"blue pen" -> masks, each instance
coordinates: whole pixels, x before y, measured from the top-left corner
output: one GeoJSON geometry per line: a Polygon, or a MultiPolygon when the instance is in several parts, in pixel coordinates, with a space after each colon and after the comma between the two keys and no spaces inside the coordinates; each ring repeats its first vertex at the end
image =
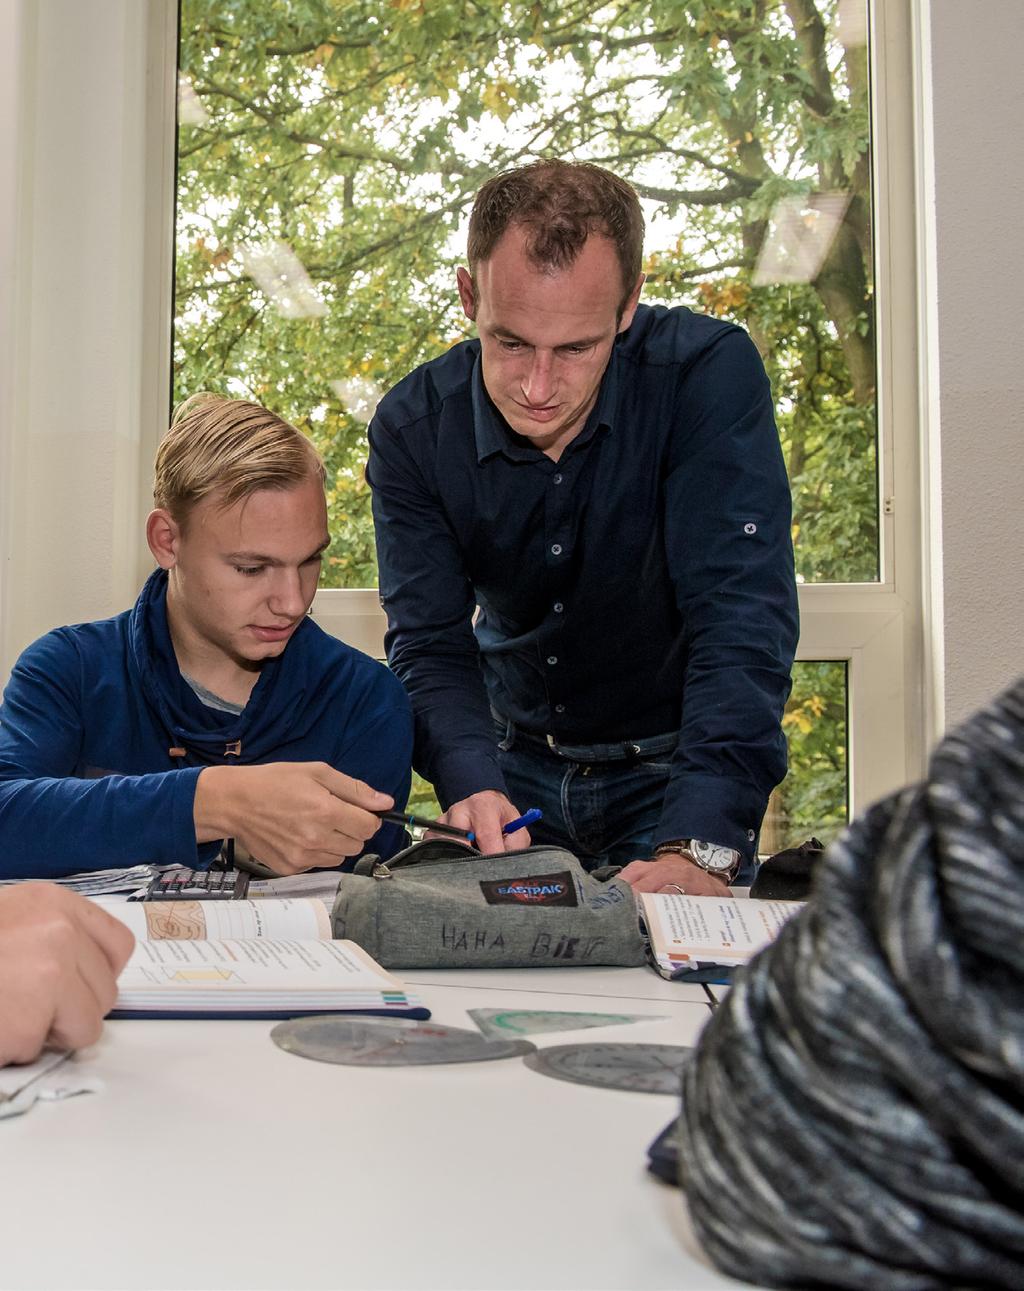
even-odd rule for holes
{"type": "MultiPolygon", "coordinates": [[[[519,829],[531,825],[542,818],[543,812],[535,807],[527,810],[524,814],[503,826],[502,834],[506,836],[515,832],[519,829]]],[[[475,842],[475,835],[471,833],[467,836],[470,842],[475,842]]]]}
{"type": "Polygon", "coordinates": [[[523,815],[504,825],[502,829],[503,835],[509,835],[520,829],[533,824],[542,818],[543,813],[540,809],[532,808],[526,811],[523,815]]]}

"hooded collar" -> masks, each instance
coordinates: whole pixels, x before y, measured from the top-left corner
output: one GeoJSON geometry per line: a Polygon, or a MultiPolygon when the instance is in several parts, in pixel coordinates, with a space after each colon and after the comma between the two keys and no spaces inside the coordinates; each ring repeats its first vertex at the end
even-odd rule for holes
{"type": "Polygon", "coordinates": [[[283,743],[293,716],[300,709],[303,692],[290,691],[287,703],[279,706],[274,703],[285,655],[294,650],[297,640],[309,625],[301,623],[282,655],[266,661],[244,710],[238,715],[222,712],[204,705],[182,676],[171,640],[167,617],[168,572],[157,568],[147,580],[129,616],[128,635],[129,668],[135,684],[168,733],[169,747],[183,747],[191,762],[222,762],[230,745],[239,747],[242,762],[256,761],[283,743]]]}

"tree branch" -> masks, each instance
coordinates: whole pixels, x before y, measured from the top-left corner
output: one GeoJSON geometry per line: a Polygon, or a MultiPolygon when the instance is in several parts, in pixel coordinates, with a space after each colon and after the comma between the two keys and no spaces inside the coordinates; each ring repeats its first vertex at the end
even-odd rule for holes
{"type": "Polygon", "coordinates": [[[316,146],[336,157],[347,159],[379,162],[389,165],[403,174],[416,174],[415,167],[396,154],[352,145],[340,145],[329,139],[290,129],[286,124],[282,115],[262,106],[229,88],[208,80],[194,86],[197,93],[222,97],[236,103],[273,127],[285,138],[295,143],[316,146]]]}
{"type": "Polygon", "coordinates": [[[691,190],[665,188],[633,182],[633,186],[640,196],[653,200],[662,202],[669,206],[686,205],[711,206],[728,204],[750,196],[758,186],[757,181],[750,180],[740,184],[724,185],[717,189],[691,190]]]}
{"type": "Polygon", "coordinates": [[[690,270],[672,270],[662,272],[656,269],[646,275],[646,281],[653,284],[667,280],[687,280],[705,278],[727,269],[751,269],[754,262],[745,257],[724,260],[716,264],[703,266],[690,270]]]}
{"type": "Polygon", "coordinates": [[[826,54],[826,33],[824,24],[813,0],[784,0],[784,6],[794,30],[803,68],[812,89],[802,88],[801,97],[806,106],[818,116],[828,116],[836,106],[826,54]]]}

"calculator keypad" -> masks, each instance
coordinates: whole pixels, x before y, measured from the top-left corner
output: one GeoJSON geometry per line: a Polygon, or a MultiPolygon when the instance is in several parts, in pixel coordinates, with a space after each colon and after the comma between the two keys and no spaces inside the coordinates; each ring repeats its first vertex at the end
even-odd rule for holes
{"type": "Polygon", "coordinates": [[[144,899],[148,901],[159,900],[223,900],[244,899],[247,893],[250,875],[242,871],[234,869],[193,870],[182,868],[176,868],[157,875],[150,882],[144,899]]]}

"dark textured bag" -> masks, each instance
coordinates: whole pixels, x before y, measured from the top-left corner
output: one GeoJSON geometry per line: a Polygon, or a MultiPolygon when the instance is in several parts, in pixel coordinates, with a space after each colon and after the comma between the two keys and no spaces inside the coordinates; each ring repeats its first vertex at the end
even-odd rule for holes
{"type": "Polygon", "coordinates": [[[361,858],[354,873],[342,876],[332,915],[334,936],[354,941],[384,966],[398,969],[448,967],[565,967],[599,965],[638,966],[646,962],[632,888],[618,880],[602,883],[586,873],[572,853],[553,847],[537,846],[514,852],[483,856],[445,840],[426,840],[383,863],[373,856],[361,858]]]}
{"type": "Polygon", "coordinates": [[[750,891],[750,897],[761,899],[794,900],[807,900],[810,894],[815,869],[824,852],[823,845],[814,837],[796,847],[784,850],[769,857],[759,866],[750,891]]]}

